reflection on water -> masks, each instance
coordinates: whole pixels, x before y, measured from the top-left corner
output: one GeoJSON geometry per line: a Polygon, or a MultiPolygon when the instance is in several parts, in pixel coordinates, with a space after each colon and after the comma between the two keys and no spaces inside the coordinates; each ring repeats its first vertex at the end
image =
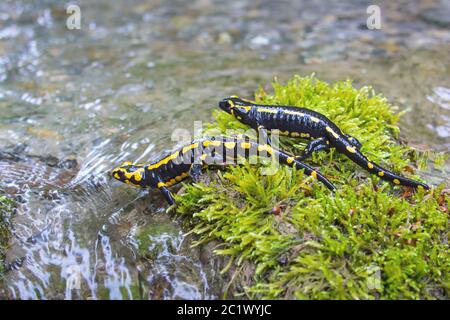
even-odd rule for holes
{"type": "MultiPolygon", "coordinates": [[[[249,97],[260,84],[266,88],[275,75],[283,81],[295,74],[308,75],[314,71],[320,78],[331,81],[353,78],[357,86],[371,84],[402,109],[410,108],[402,123],[403,137],[420,149],[450,150],[450,54],[450,31],[445,21],[448,5],[443,1],[400,1],[382,6],[383,30],[366,30],[365,25],[367,4],[363,1],[333,1],[326,4],[307,1],[215,1],[211,0],[183,1],[128,1],[127,6],[111,1],[80,1],[82,30],[68,30],[65,26],[66,13],[62,2],[49,0],[36,3],[25,1],[1,1],[0,7],[0,189],[16,199],[17,211],[13,219],[14,234],[7,258],[9,267],[0,297],[32,299],[123,299],[216,298],[221,292],[221,285],[213,276],[215,272],[198,251],[189,247],[191,239],[184,235],[178,222],[164,214],[164,202],[157,193],[140,191],[118,184],[109,178],[108,171],[125,160],[147,162],[172,146],[171,135],[175,128],[193,129],[193,120],[210,121],[211,111],[222,97],[236,94],[249,97]]],[[[433,172],[434,181],[443,182],[442,174],[433,172]]]]}

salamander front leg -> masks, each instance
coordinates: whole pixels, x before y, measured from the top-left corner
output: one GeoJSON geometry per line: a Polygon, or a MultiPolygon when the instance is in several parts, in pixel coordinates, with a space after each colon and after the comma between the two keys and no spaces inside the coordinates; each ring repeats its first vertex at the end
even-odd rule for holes
{"type": "Polygon", "coordinates": [[[198,182],[200,177],[202,173],[202,165],[200,164],[194,164],[196,163],[192,164],[189,171],[189,176],[195,181],[193,182],[198,182]]]}
{"type": "Polygon", "coordinates": [[[271,143],[269,136],[268,138],[268,133],[266,128],[263,126],[262,125],[258,126],[259,143],[262,144],[266,144],[270,145],[271,143]]]}
{"type": "Polygon", "coordinates": [[[326,138],[322,137],[322,138],[317,139],[310,142],[308,144],[304,150],[303,151],[301,156],[296,157],[296,159],[301,160],[303,160],[311,156],[312,153],[316,151],[329,149],[330,148],[328,140],[326,138]]]}
{"type": "Polygon", "coordinates": [[[359,149],[363,146],[362,145],[359,140],[347,134],[345,135],[352,145],[358,149],[359,149]]]}
{"type": "Polygon", "coordinates": [[[159,182],[157,186],[157,187],[162,193],[167,202],[172,206],[176,204],[175,200],[169,189],[167,187],[165,183],[161,182],[159,182]]]}

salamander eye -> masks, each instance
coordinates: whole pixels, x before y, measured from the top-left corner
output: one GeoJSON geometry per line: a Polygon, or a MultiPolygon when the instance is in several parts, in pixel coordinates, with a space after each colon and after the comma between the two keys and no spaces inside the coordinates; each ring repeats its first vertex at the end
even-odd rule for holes
{"type": "Polygon", "coordinates": [[[121,181],[123,178],[123,173],[120,169],[116,168],[117,169],[114,169],[111,173],[112,176],[116,179],[121,181]]]}
{"type": "Polygon", "coordinates": [[[231,112],[235,105],[234,104],[233,100],[232,100],[228,98],[227,99],[223,99],[223,100],[219,102],[219,108],[228,113],[232,113],[231,112]]]}

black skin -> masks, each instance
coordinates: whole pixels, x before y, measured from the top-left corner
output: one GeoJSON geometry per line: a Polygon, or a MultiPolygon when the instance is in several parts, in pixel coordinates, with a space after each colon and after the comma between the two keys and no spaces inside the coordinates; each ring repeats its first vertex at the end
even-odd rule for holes
{"type": "Polygon", "coordinates": [[[335,186],[320,173],[292,156],[273,148],[268,145],[262,145],[248,139],[219,137],[215,139],[204,139],[192,142],[191,144],[182,148],[178,151],[155,162],[150,164],[136,164],[126,163],[112,171],[112,176],[119,181],[142,188],[156,188],[160,190],[167,201],[170,205],[174,205],[175,201],[168,187],[178,183],[190,176],[194,181],[198,179],[201,174],[204,167],[211,165],[220,165],[235,164],[237,159],[243,157],[248,159],[250,155],[256,155],[259,157],[269,157],[274,156],[278,157],[279,162],[298,169],[303,169],[305,173],[324,183],[331,190],[335,191],[335,186]]]}
{"type": "Polygon", "coordinates": [[[330,120],[325,116],[317,112],[305,108],[290,106],[268,105],[261,105],[247,100],[234,97],[230,97],[219,102],[219,107],[224,111],[231,114],[241,122],[257,130],[269,144],[267,131],[279,130],[282,134],[292,136],[313,138],[298,159],[303,160],[310,156],[313,151],[326,150],[332,147],[339,152],[344,154],[354,162],[367,171],[378,176],[382,179],[393,183],[399,185],[407,186],[416,188],[420,186],[426,189],[430,189],[427,184],[400,176],[376,164],[369,160],[359,151],[361,144],[357,139],[345,134],[330,120]]]}

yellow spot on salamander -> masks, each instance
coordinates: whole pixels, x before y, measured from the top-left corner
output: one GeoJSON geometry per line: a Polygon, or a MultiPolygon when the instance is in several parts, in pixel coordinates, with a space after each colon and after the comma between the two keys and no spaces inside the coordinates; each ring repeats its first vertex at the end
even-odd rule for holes
{"type": "Polygon", "coordinates": [[[378,176],[382,177],[383,175],[384,177],[384,172],[380,171],[378,172],[378,176]]]}
{"type": "Polygon", "coordinates": [[[308,138],[310,137],[310,134],[308,133],[301,133],[301,137],[308,138]]]}
{"type": "Polygon", "coordinates": [[[188,177],[190,175],[186,172],[185,172],[181,174],[181,177],[184,178],[188,177]]]}
{"type": "Polygon", "coordinates": [[[272,113],[278,113],[278,110],[277,109],[265,108],[257,108],[258,113],[259,112],[272,113]]]}
{"type": "Polygon", "coordinates": [[[327,126],[326,128],[326,132],[327,131],[332,134],[334,138],[338,139],[339,137],[339,136],[331,127],[327,126]]]}
{"type": "Polygon", "coordinates": [[[311,176],[315,179],[317,179],[317,172],[316,171],[312,171],[311,174],[311,176]]]}
{"type": "Polygon", "coordinates": [[[233,149],[235,147],[236,143],[234,142],[225,142],[224,144],[227,149],[233,149]]]}
{"type": "Polygon", "coordinates": [[[258,151],[262,152],[263,151],[267,151],[265,152],[272,153],[273,151],[273,149],[268,145],[259,145],[258,147],[258,151]]]}
{"type": "Polygon", "coordinates": [[[214,141],[206,140],[208,141],[204,141],[203,144],[204,147],[208,147],[210,145],[217,147],[221,145],[221,141],[213,140],[214,141]]]}
{"type": "Polygon", "coordinates": [[[202,154],[200,158],[201,158],[202,161],[205,161],[207,157],[207,154],[202,154]]]}
{"type": "Polygon", "coordinates": [[[294,161],[295,160],[294,157],[288,157],[287,159],[287,163],[290,164],[292,164],[294,161]]]}
{"type": "Polygon", "coordinates": [[[296,132],[292,132],[291,135],[293,137],[299,137],[300,135],[300,133],[296,132]]]}
{"type": "Polygon", "coordinates": [[[374,167],[374,165],[370,162],[369,161],[367,165],[369,169],[373,169],[374,167]]]}
{"type": "Polygon", "coordinates": [[[346,146],[347,151],[351,153],[355,153],[356,151],[354,147],[346,146]]]}
{"type": "Polygon", "coordinates": [[[287,136],[289,135],[289,131],[285,130],[287,131],[282,131],[278,129],[275,129],[271,130],[272,135],[273,134],[277,134],[280,135],[287,136]]]}
{"type": "Polygon", "coordinates": [[[320,121],[320,119],[316,117],[311,116],[311,118],[310,116],[311,121],[316,122],[316,123],[320,121]]]}
{"type": "Polygon", "coordinates": [[[287,136],[289,135],[289,131],[281,131],[278,129],[274,129],[270,130],[271,133],[275,135],[278,135],[276,134],[280,135],[287,136]]]}
{"type": "Polygon", "coordinates": [[[251,144],[247,142],[241,142],[241,147],[244,149],[249,149],[251,148],[251,144]]]}
{"type": "Polygon", "coordinates": [[[177,176],[176,175],[175,180],[178,182],[182,181],[182,177],[181,176],[177,176]]]}
{"type": "Polygon", "coordinates": [[[182,151],[184,153],[188,152],[190,150],[194,149],[198,147],[198,143],[193,143],[195,144],[192,144],[183,148],[182,151]]]}
{"type": "Polygon", "coordinates": [[[157,187],[158,188],[164,187],[167,185],[163,182],[158,182],[157,187]]]}
{"type": "Polygon", "coordinates": [[[120,179],[120,177],[118,173],[116,173],[118,172],[114,173],[114,177],[117,179],[120,179]]]}
{"type": "Polygon", "coordinates": [[[400,181],[398,179],[394,179],[393,182],[398,185],[400,184],[400,181]]]}
{"type": "Polygon", "coordinates": [[[128,161],[125,162],[121,165],[124,166],[132,165],[132,162],[128,161]]]}
{"type": "Polygon", "coordinates": [[[163,159],[162,159],[158,162],[147,167],[150,170],[155,169],[161,166],[166,164],[170,161],[178,157],[179,156],[179,152],[178,151],[174,153],[163,159]]]}
{"type": "Polygon", "coordinates": [[[124,174],[127,179],[131,179],[133,177],[133,173],[129,172],[125,172],[124,174]]]}
{"type": "Polygon", "coordinates": [[[301,112],[297,111],[288,110],[284,110],[285,115],[286,114],[300,116],[304,116],[305,114],[301,112]]]}

